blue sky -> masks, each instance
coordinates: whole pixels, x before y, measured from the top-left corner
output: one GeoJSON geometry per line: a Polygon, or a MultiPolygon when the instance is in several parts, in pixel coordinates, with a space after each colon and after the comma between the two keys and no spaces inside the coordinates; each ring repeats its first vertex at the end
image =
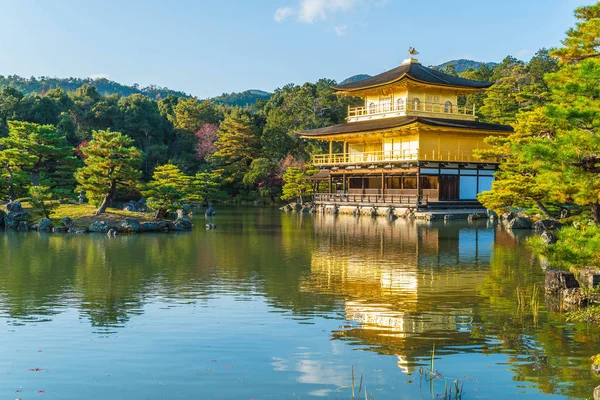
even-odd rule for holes
{"type": "Polygon", "coordinates": [[[565,31],[574,24],[573,9],[593,1],[571,0],[237,0],[119,0],[54,0],[0,0],[0,75],[73,77],[102,76],[126,84],[154,84],[184,91],[202,98],[228,92],[255,89],[271,90],[291,82],[299,84],[325,77],[340,80],[359,73],[376,74],[395,67],[406,57],[409,45],[418,48],[420,61],[427,65],[438,64],[452,59],[467,58],[483,61],[498,61],[510,54],[527,61],[539,48],[559,45],[565,31]]]}

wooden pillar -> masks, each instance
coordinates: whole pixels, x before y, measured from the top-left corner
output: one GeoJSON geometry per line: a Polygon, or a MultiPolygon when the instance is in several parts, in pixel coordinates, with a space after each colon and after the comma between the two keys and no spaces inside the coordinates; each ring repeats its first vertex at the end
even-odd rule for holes
{"type": "Polygon", "coordinates": [[[385,176],[384,172],[382,172],[381,179],[381,194],[384,195],[385,193],[385,176]]]}
{"type": "Polygon", "coordinates": [[[421,203],[422,197],[422,191],[421,182],[420,177],[421,179],[420,171],[420,167],[418,163],[417,164],[417,206],[421,203]]]}
{"type": "Polygon", "coordinates": [[[328,191],[330,195],[332,192],[332,176],[330,173],[328,180],[328,186],[329,190],[328,191]]]}
{"type": "Polygon", "coordinates": [[[342,187],[342,191],[345,195],[346,191],[346,175],[344,172],[342,176],[343,178],[342,187]]]}
{"type": "Polygon", "coordinates": [[[364,179],[365,179],[363,175],[361,178],[361,194],[364,194],[365,184],[364,179]]]}
{"type": "Polygon", "coordinates": [[[329,142],[329,161],[331,164],[332,160],[332,154],[333,146],[333,142],[331,139],[329,142]]]}
{"type": "Polygon", "coordinates": [[[345,163],[347,160],[346,155],[347,157],[347,140],[344,140],[343,147],[343,159],[345,163]]]}

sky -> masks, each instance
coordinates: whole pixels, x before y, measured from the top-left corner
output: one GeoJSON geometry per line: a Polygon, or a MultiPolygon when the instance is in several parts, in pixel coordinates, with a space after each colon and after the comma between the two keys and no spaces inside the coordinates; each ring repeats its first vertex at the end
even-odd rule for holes
{"type": "Polygon", "coordinates": [[[374,75],[398,66],[408,56],[407,49],[412,46],[419,50],[419,61],[426,65],[436,65],[452,59],[466,58],[481,61],[500,61],[509,54],[526,61],[540,48],[559,46],[566,30],[574,24],[573,9],[593,1],[573,0],[254,0],[54,0],[0,0],[0,75],[68,77],[104,77],[128,85],[136,83],[143,87],[152,84],[182,91],[203,98],[250,89],[272,90],[289,83],[313,82],[321,78],[340,80],[361,73],[374,75]]]}

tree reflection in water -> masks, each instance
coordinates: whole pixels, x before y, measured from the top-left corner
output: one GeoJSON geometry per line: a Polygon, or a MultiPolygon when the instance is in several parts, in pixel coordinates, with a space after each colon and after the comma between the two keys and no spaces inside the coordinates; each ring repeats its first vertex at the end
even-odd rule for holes
{"type": "MultiPolygon", "coordinates": [[[[598,328],[566,323],[560,315],[547,311],[540,293],[541,307],[536,325],[531,314],[519,314],[515,289],[529,290],[543,281],[543,270],[525,247],[522,239],[485,220],[472,223],[464,221],[434,222],[376,219],[362,217],[295,214],[282,214],[277,210],[236,209],[219,215],[219,229],[211,232],[196,228],[189,234],[174,235],[154,234],[109,238],[102,235],[66,235],[8,232],[0,232],[0,317],[14,324],[48,321],[69,310],[74,310],[103,332],[126,330],[131,320],[155,303],[184,307],[188,304],[202,305],[224,296],[241,299],[261,298],[271,311],[282,312],[282,318],[295,318],[299,324],[324,319],[338,319],[340,327],[329,332],[335,343],[354,345],[377,353],[395,356],[399,370],[410,375],[427,362],[434,342],[439,357],[461,354],[504,354],[516,381],[533,383],[542,393],[558,393],[575,397],[588,397],[591,385],[588,357],[598,352],[599,337],[598,328]]],[[[344,374],[334,373],[335,365],[309,359],[293,362],[274,358],[273,369],[292,368],[301,374],[298,382],[310,383],[318,374],[331,385],[342,385],[344,374]]],[[[325,395],[328,389],[318,390],[314,394],[325,395]]],[[[202,218],[195,223],[202,227],[202,218]]]]}

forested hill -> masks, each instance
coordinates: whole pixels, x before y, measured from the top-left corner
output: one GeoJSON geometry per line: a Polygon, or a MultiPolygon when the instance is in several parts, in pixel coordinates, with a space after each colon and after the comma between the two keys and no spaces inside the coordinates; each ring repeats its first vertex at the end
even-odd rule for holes
{"type": "MultiPolygon", "coordinates": [[[[193,97],[184,92],[154,85],[141,88],[136,84],[129,86],[104,78],[95,79],[89,78],[62,78],[38,77],[24,78],[16,75],[6,76],[0,75],[0,90],[6,87],[11,87],[19,91],[24,94],[43,94],[51,89],[60,87],[67,92],[73,92],[82,86],[86,84],[94,86],[99,94],[104,95],[117,95],[120,97],[126,97],[133,94],[141,94],[154,100],[165,99],[169,94],[179,98],[193,97]]],[[[251,106],[259,100],[268,100],[271,94],[260,90],[248,90],[238,93],[225,93],[212,99],[217,103],[230,106],[251,106]]]]}
{"type": "Polygon", "coordinates": [[[257,101],[261,100],[268,101],[272,94],[261,90],[252,89],[254,90],[248,90],[238,93],[233,92],[231,93],[225,93],[220,96],[216,97],[212,99],[215,103],[220,104],[231,106],[238,106],[243,107],[250,106],[254,105],[257,101]]]}
{"type": "Polygon", "coordinates": [[[458,60],[452,60],[436,66],[437,69],[444,71],[448,65],[453,65],[456,72],[459,73],[472,69],[473,70],[478,70],[484,65],[489,68],[493,69],[500,64],[493,62],[483,62],[465,59],[460,59],[458,60]]]}
{"type": "Polygon", "coordinates": [[[96,79],[88,78],[64,78],[38,77],[24,78],[16,75],[6,76],[0,75],[0,89],[7,87],[12,87],[18,90],[24,94],[42,94],[53,88],[61,88],[68,92],[73,92],[83,85],[87,84],[95,87],[100,95],[111,95],[115,94],[125,97],[134,94],[141,94],[153,99],[158,100],[166,97],[171,94],[177,97],[191,97],[183,92],[152,85],[142,88],[135,84],[131,86],[125,85],[103,78],[96,79]]]}

